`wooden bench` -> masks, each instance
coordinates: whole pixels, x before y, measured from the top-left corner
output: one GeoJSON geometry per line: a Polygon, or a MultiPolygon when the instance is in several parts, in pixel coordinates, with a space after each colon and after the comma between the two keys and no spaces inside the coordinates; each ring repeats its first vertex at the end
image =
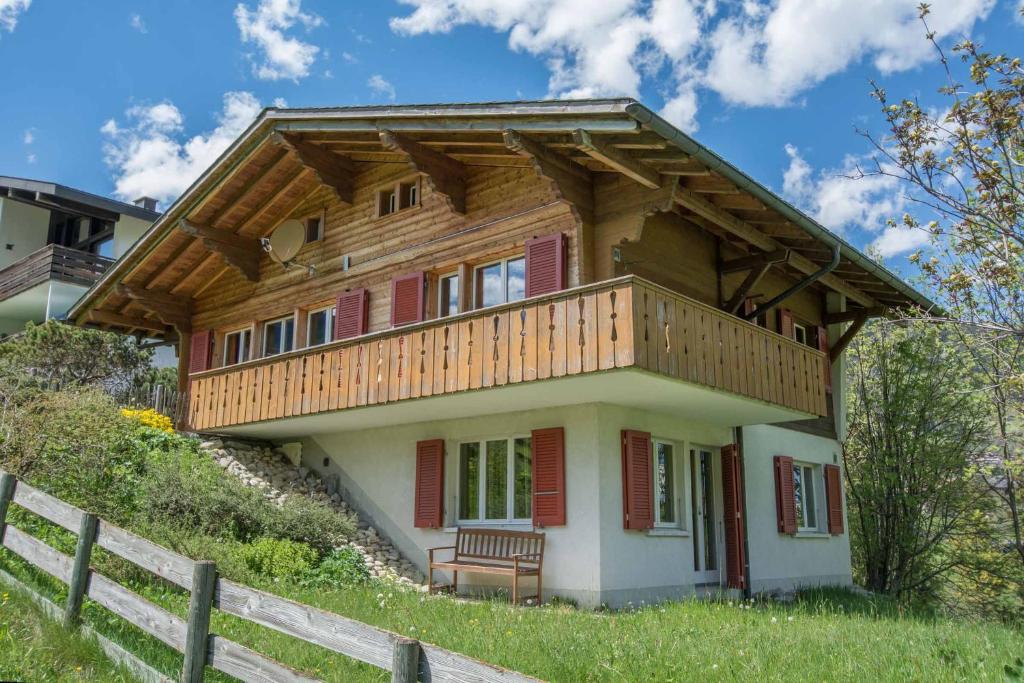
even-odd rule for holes
{"type": "Polygon", "coordinates": [[[431,593],[442,585],[434,586],[433,571],[439,569],[452,571],[453,577],[450,592],[457,593],[458,572],[499,574],[512,576],[512,604],[519,604],[518,580],[523,576],[535,576],[537,588],[536,597],[538,606],[542,599],[542,571],[545,537],[545,533],[469,528],[458,527],[455,545],[428,549],[428,588],[431,593]],[[448,561],[436,561],[434,557],[435,551],[454,550],[454,558],[448,561]]]}

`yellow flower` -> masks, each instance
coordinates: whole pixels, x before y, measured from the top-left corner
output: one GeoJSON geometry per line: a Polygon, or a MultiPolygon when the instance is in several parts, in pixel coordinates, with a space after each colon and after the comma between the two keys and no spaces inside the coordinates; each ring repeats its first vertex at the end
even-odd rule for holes
{"type": "Polygon", "coordinates": [[[173,433],[174,430],[171,418],[152,409],[148,409],[138,410],[125,408],[121,410],[122,415],[130,419],[136,420],[145,426],[169,433],[173,433]]]}

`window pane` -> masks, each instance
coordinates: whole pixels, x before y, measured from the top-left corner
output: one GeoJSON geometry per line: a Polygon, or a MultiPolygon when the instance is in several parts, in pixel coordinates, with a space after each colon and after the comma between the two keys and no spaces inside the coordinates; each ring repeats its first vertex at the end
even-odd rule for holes
{"type": "Polygon", "coordinates": [[[243,330],[240,335],[240,347],[239,362],[245,362],[249,360],[252,337],[252,330],[243,330]]]}
{"type": "Polygon", "coordinates": [[[283,323],[282,344],[282,351],[287,352],[293,350],[294,346],[294,337],[295,325],[294,318],[290,318],[283,323]]]}
{"type": "Polygon", "coordinates": [[[484,307],[504,303],[504,298],[501,275],[503,266],[499,263],[477,269],[476,274],[476,299],[479,307],[484,307]]]}
{"type": "Polygon", "coordinates": [[[521,258],[523,257],[507,261],[508,301],[515,301],[525,298],[525,258],[521,258]]]}
{"type": "Polygon", "coordinates": [[[711,452],[700,451],[700,459],[703,519],[704,529],[704,570],[717,570],[717,539],[714,520],[715,513],[712,460],[711,452]]]}
{"type": "Polygon", "coordinates": [[[99,242],[94,245],[94,254],[108,258],[114,258],[114,241],[112,237],[99,242]]]}
{"type": "Polygon", "coordinates": [[[265,324],[264,333],[264,355],[268,356],[277,354],[281,352],[281,346],[282,324],[279,322],[265,324]]]}
{"type": "Polygon", "coordinates": [[[333,317],[333,308],[327,310],[319,311],[312,313],[309,318],[308,338],[307,342],[310,346],[326,343],[329,339],[330,322],[333,317]]]}
{"type": "Polygon", "coordinates": [[[793,466],[794,487],[795,509],[795,515],[798,526],[802,527],[806,526],[804,519],[803,490],[802,479],[803,467],[796,465],[793,466]]]}
{"type": "Polygon", "coordinates": [[[486,446],[485,519],[506,519],[508,514],[507,501],[508,443],[505,439],[498,441],[487,441],[486,446]]]}
{"type": "Polygon", "coordinates": [[[656,443],[656,455],[655,470],[659,511],[659,523],[676,523],[674,498],[675,492],[673,449],[670,444],[662,443],[656,443]]]}
{"type": "Polygon", "coordinates": [[[515,489],[514,494],[514,519],[527,519],[532,517],[532,446],[530,437],[515,439],[514,446],[515,451],[514,474],[515,489]]]}
{"type": "Polygon", "coordinates": [[[225,365],[233,364],[238,362],[239,340],[240,336],[238,333],[228,334],[225,340],[225,365]]]}
{"type": "Polygon", "coordinates": [[[804,486],[805,508],[807,522],[806,526],[812,528],[817,527],[816,518],[815,487],[814,471],[812,467],[805,467],[803,482],[804,486]]]}
{"type": "Polygon", "coordinates": [[[439,315],[443,317],[449,315],[453,315],[459,312],[458,299],[459,283],[459,279],[458,275],[452,275],[440,279],[440,308],[439,315]]]}
{"type": "Polygon", "coordinates": [[[479,519],[479,462],[480,452],[479,443],[462,443],[460,447],[459,476],[459,518],[466,520],[479,519]]]}

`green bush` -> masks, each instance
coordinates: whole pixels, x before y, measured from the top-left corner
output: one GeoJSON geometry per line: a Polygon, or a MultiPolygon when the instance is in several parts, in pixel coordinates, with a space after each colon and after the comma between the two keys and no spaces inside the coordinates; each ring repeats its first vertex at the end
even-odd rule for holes
{"type": "Polygon", "coordinates": [[[306,543],[316,549],[320,555],[326,554],[352,537],[355,530],[348,518],[340,515],[325,504],[300,496],[290,496],[281,508],[274,508],[263,531],[265,535],[281,538],[286,538],[306,543]]]}
{"type": "Polygon", "coordinates": [[[326,556],[321,561],[317,566],[306,573],[301,582],[303,586],[311,588],[330,588],[349,585],[362,585],[371,582],[371,574],[361,554],[354,548],[347,546],[332,551],[326,556]]]}
{"type": "Polygon", "coordinates": [[[317,552],[307,544],[294,541],[269,538],[262,538],[241,548],[241,555],[249,569],[258,574],[276,579],[296,579],[310,571],[318,559],[317,552]]]}

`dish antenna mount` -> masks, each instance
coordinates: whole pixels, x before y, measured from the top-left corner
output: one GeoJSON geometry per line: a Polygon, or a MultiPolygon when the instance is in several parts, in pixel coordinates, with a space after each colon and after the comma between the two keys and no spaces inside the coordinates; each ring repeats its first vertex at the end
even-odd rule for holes
{"type": "Polygon", "coordinates": [[[279,224],[268,237],[259,238],[260,245],[270,258],[287,269],[294,267],[301,267],[307,269],[307,275],[311,277],[316,274],[316,268],[311,265],[295,262],[294,258],[305,242],[305,227],[301,220],[294,219],[288,219],[279,224]]]}

